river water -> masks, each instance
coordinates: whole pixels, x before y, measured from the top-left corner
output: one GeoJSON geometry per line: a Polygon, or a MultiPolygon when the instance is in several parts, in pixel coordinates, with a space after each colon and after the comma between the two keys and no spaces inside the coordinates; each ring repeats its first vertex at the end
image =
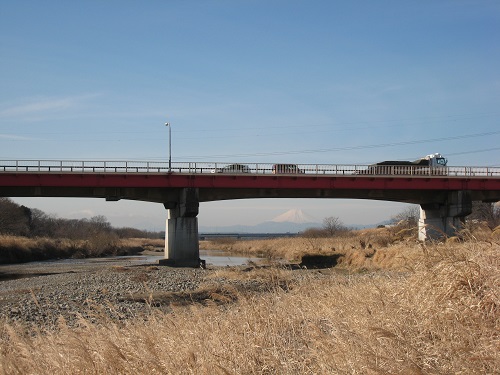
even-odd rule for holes
{"type": "MultiPolygon", "coordinates": [[[[250,261],[255,262],[260,260],[262,258],[254,258],[231,255],[222,251],[214,250],[200,250],[200,258],[206,261],[206,265],[221,266],[234,266],[245,265],[250,261]]],[[[138,261],[144,261],[158,264],[159,259],[163,259],[163,254],[159,255],[137,256],[138,261]]]]}
{"type": "MultiPolygon", "coordinates": [[[[98,258],[67,259],[32,262],[26,263],[32,265],[42,264],[45,266],[61,264],[69,264],[80,265],[96,263],[118,263],[125,260],[133,264],[158,264],[158,261],[164,257],[163,252],[158,252],[157,255],[139,255],[117,256],[98,258]]],[[[200,250],[200,258],[205,260],[207,265],[220,266],[235,266],[244,265],[251,261],[254,262],[258,261],[262,258],[255,258],[232,255],[219,250],[200,250]]]]}
{"type": "MultiPolygon", "coordinates": [[[[104,264],[116,266],[125,265],[125,266],[144,265],[158,265],[158,261],[163,258],[163,252],[159,252],[155,255],[118,256],[99,258],[67,259],[39,261],[17,264],[0,265],[0,282],[14,279],[25,278],[60,272],[65,269],[70,269],[91,267],[97,264],[104,264]]],[[[262,258],[254,258],[231,255],[222,251],[206,250],[200,250],[200,258],[206,261],[207,266],[238,266],[247,264],[249,261],[256,262],[262,258]]]]}

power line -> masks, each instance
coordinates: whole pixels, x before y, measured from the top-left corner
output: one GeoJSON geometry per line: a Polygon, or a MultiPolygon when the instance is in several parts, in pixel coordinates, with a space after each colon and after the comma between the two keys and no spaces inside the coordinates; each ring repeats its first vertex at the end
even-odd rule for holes
{"type": "Polygon", "coordinates": [[[500,147],[496,147],[498,148],[480,149],[482,150],[467,151],[455,153],[447,153],[448,156],[455,156],[468,154],[479,153],[485,152],[492,151],[500,150],[500,147]]]}
{"type": "MultiPolygon", "coordinates": [[[[317,133],[360,130],[367,129],[379,129],[384,128],[413,126],[416,124],[435,122],[445,122],[484,117],[497,116],[499,112],[493,112],[489,113],[465,114],[454,114],[443,116],[427,116],[403,119],[386,120],[372,121],[347,121],[328,124],[289,125],[275,126],[253,126],[249,128],[221,127],[207,127],[200,129],[185,129],[182,127],[177,127],[172,129],[173,134],[192,133],[202,133],[207,132],[212,133],[223,132],[227,134],[219,135],[196,137],[176,137],[176,139],[189,140],[196,139],[219,138],[241,138],[242,134],[231,135],[226,133],[276,129],[279,130],[287,130],[283,132],[245,135],[245,137],[262,137],[302,133],[306,127],[309,134],[313,133],[317,133]],[[324,130],[317,130],[311,131],[311,128],[327,128],[324,130]],[[289,131],[296,128],[297,132],[289,131]]],[[[34,132],[22,132],[14,131],[12,135],[73,135],[88,134],[88,131],[34,132]]],[[[111,135],[124,134],[163,134],[163,132],[155,130],[151,131],[144,130],[138,131],[127,131],[123,130],[111,131],[93,130],[91,134],[107,134],[111,135]]],[[[104,140],[100,139],[88,139],[85,141],[123,141],[115,139],[104,140]]],[[[82,139],[66,140],[67,141],[82,141],[82,139]]],[[[157,140],[155,139],[140,139],[144,141],[157,140]]],[[[18,125],[14,129],[18,130],[18,125]]]]}
{"type": "Polygon", "coordinates": [[[449,141],[462,139],[488,136],[500,134],[500,130],[495,132],[490,132],[471,134],[458,136],[419,140],[397,142],[376,144],[355,146],[340,147],[323,149],[301,150],[297,150],[277,152],[249,153],[235,154],[204,155],[185,157],[188,159],[197,159],[209,157],[219,158],[240,157],[253,157],[270,156],[317,153],[332,152],[379,148],[400,146],[445,141],[449,141]]]}
{"type": "MultiPolygon", "coordinates": [[[[495,148],[492,148],[476,150],[472,150],[455,153],[446,153],[445,156],[454,156],[487,152],[500,150],[500,146],[495,148]]],[[[97,159],[93,158],[76,158],[71,158],[34,158],[37,160],[51,160],[74,161],[93,161],[97,159]]],[[[163,157],[153,157],[131,158],[126,158],[127,161],[150,161],[157,160],[164,161],[166,157],[162,156],[163,157]]],[[[416,157],[402,157],[401,160],[416,160],[422,156],[416,157]]],[[[355,163],[365,165],[374,163],[374,161],[366,161],[362,162],[357,162],[355,163]]],[[[212,156],[196,156],[192,157],[186,157],[186,159],[191,158],[214,157],[212,156]]],[[[119,157],[108,161],[123,161],[119,157]]],[[[16,159],[11,157],[1,157],[1,159],[7,159],[5,160],[16,159]]],[[[490,167],[495,167],[499,165],[487,165],[490,167]]],[[[236,157],[233,155],[228,155],[228,157],[236,157]]]]}

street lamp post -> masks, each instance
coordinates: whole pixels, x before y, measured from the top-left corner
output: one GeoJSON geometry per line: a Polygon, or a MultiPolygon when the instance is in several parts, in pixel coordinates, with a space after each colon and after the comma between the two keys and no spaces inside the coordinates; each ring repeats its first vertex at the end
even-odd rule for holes
{"type": "Polygon", "coordinates": [[[170,173],[171,171],[171,126],[168,122],[164,124],[169,128],[169,166],[168,168],[170,173]]]}

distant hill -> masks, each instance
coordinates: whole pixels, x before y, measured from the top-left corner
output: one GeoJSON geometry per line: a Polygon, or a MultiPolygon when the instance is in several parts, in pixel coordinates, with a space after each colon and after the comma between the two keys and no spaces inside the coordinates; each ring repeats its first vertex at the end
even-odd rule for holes
{"type": "MultiPolygon", "coordinates": [[[[209,227],[199,226],[199,233],[299,233],[311,228],[323,228],[323,223],[299,209],[292,209],[270,220],[253,226],[243,225],[235,225],[220,227],[209,227]]],[[[382,224],[386,224],[389,222],[382,222],[371,225],[348,225],[349,228],[354,229],[359,229],[372,228],[382,224]]]]}
{"type": "Polygon", "coordinates": [[[236,225],[213,228],[214,227],[204,227],[200,226],[199,231],[201,233],[212,233],[216,232],[221,233],[298,233],[310,228],[317,228],[321,227],[322,223],[303,223],[305,224],[284,222],[280,223],[269,221],[270,222],[265,222],[252,226],[236,225]]]}
{"type": "Polygon", "coordinates": [[[299,209],[292,209],[270,220],[253,226],[243,225],[235,225],[213,228],[200,226],[199,231],[201,233],[211,233],[215,232],[224,233],[296,233],[301,232],[310,228],[318,228],[322,226],[320,222],[315,222],[313,217],[305,213],[299,209]]]}

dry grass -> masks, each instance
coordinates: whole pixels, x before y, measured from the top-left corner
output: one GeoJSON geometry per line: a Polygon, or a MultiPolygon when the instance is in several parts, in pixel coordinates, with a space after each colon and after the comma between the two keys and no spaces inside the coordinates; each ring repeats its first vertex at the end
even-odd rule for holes
{"type": "Polygon", "coordinates": [[[31,238],[18,236],[0,235],[0,263],[14,263],[41,260],[63,258],[75,258],[96,257],[110,255],[121,255],[134,254],[143,251],[161,252],[164,248],[164,239],[133,238],[116,241],[111,237],[108,238],[106,234],[102,234],[85,240],[69,239],[35,238],[31,238]]]}
{"type": "Polygon", "coordinates": [[[409,240],[395,242],[386,240],[387,231],[382,229],[363,231],[354,236],[327,238],[282,238],[259,240],[237,241],[231,243],[214,241],[204,241],[199,245],[205,249],[217,249],[233,253],[265,257],[272,260],[281,259],[298,264],[305,255],[337,255],[339,267],[354,269],[397,269],[405,266],[409,260],[421,251],[421,246],[417,241],[409,240]]]}
{"type": "Polygon", "coordinates": [[[31,238],[16,236],[4,235],[0,235],[0,263],[10,263],[59,258],[66,258],[74,256],[82,256],[88,252],[85,241],[79,240],[56,239],[44,238],[31,238]]]}
{"type": "MultiPolygon", "coordinates": [[[[272,261],[282,259],[288,262],[299,263],[305,255],[320,255],[327,256],[334,255],[338,257],[338,267],[354,270],[377,270],[381,269],[404,270],[415,261],[422,251],[422,243],[416,240],[415,228],[402,228],[394,227],[359,230],[348,235],[326,238],[322,237],[312,238],[303,237],[254,240],[237,240],[217,239],[200,242],[200,248],[208,250],[222,250],[230,253],[264,257],[272,261]]],[[[468,227],[461,233],[460,238],[456,237],[448,239],[447,244],[459,244],[465,242],[484,242],[500,244],[500,228],[490,229],[485,225],[477,225],[473,227],[468,227]]]]}
{"type": "Polygon", "coordinates": [[[397,235],[387,228],[358,231],[354,234],[344,235],[329,238],[321,237],[304,237],[280,238],[257,240],[237,240],[229,241],[225,239],[219,240],[219,239],[200,241],[200,248],[208,250],[221,250],[233,253],[265,257],[272,259],[281,258],[290,261],[299,261],[303,255],[310,254],[320,254],[343,253],[355,249],[378,249],[387,247],[396,242],[398,238],[397,235]]]}
{"type": "Polygon", "coordinates": [[[0,235],[0,243],[3,248],[18,248],[22,250],[29,251],[35,248],[39,248],[54,247],[58,246],[62,249],[68,248],[83,241],[72,241],[64,239],[37,238],[31,238],[18,236],[4,235],[0,235]]]}
{"type": "Polygon", "coordinates": [[[58,331],[42,332],[25,332],[24,328],[13,323],[2,323],[0,331],[0,373],[9,374],[271,374],[491,374],[500,372],[499,348],[500,278],[500,246],[494,242],[465,242],[406,247],[400,245],[389,247],[384,255],[377,255],[378,249],[369,259],[380,267],[406,266],[405,274],[385,271],[361,273],[342,273],[312,277],[316,271],[288,270],[281,268],[251,268],[244,271],[218,271],[209,282],[235,278],[265,281],[270,287],[267,293],[242,293],[223,285],[198,291],[190,295],[166,294],[159,301],[195,299],[193,304],[171,304],[172,313],[152,313],[146,321],[138,319],[119,323],[103,318],[95,325],[81,318],[79,328],[71,328],[61,319],[58,331]],[[211,298],[225,303],[200,303],[211,298]],[[293,289],[284,287],[293,279],[293,289]],[[294,274],[310,276],[298,279],[294,274]]]}
{"type": "Polygon", "coordinates": [[[126,239],[121,239],[119,245],[122,247],[129,247],[131,248],[136,247],[140,248],[144,250],[155,250],[160,247],[163,252],[165,244],[165,239],[137,238],[124,238],[126,239]]]}

